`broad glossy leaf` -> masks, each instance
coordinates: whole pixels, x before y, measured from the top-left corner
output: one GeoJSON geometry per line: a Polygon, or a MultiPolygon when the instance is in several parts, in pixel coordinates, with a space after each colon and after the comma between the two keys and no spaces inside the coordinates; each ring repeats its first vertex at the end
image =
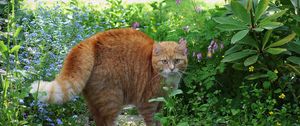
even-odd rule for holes
{"type": "Polygon", "coordinates": [[[280,17],[285,13],[286,13],[287,10],[281,10],[283,11],[276,12],[272,15],[265,18],[261,20],[261,23],[274,21],[275,20],[279,17],[280,17]]]}
{"type": "Polygon", "coordinates": [[[242,44],[251,46],[257,49],[260,49],[258,48],[258,44],[251,36],[247,35],[246,35],[243,39],[237,42],[238,44],[242,44]]]}
{"type": "Polygon", "coordinates": [[[293,33],[280,40],[269,45],[269,47],[275,47],[283,45],[289,42],[293,39],[294,39],[294,38],[296,35],[296,33],[293,33]]]}
{"type": "Polygon", "coordinates": [[[233,53],[224,57],[224,59],[220,62],[229,62],[234,61],[240,59],[241,59],[250,55],[252,55],[258,53],[254,50],[246,49],[248,50],[245,50],[233,53]]]}
{"type": "Polygon", "coordinates": [[[255,80],[261,78],[266,78],[269,76],[267,74],[257,73],[253,74],[252,74],[245,77],[245,79],[250,80],[255,80]]]}
{"type": "Polygon", "coordinates": [[[248,29],[248,27],[244,26],[235,25],[229,24],[220,24],[215,27],[219,29],[222,31],[228,31],[243,30],[248,29]]]}
{"type": "Polygon", "coordinates": [[[294,43],[294,42],[290,42],[292,43],[287,44],[287,49],[290,51],[292,51],[296,53],[300,54],[300,45],[294,43]]]}
{"type": "Polygon", "coordinates": [[[256,6],[255,15],[255,22],[257,22],[257,21],[265,12],[267,10],[269,6],[268,7],[269,1],[270,0],[260,0],[260,1],[257,7],[256,6]]]}
{"type": "Polygon", "coordinates": [[[244,22],[238,21],[240,20],[235,19],[232,17],[217,17],[212,19],[214,20],[214,21],[220,24],[228,24],[235,25],[239,26],[244,27],[247,25],[242,23],[244,22]]]}
{"type": "Polygon", "coordinates": [[[259,27],[266,29],[274,29],[279,27],[283,25],[282,23],[278,22],[265,22],[258,25],[261,26],[259,27]]]}
{"type": "Polygon", "coordinates": [[[275,55],[277,55],[286,51],[288,50],[284,48],[270,48],[266,50],[268,53],[275,55]]]}
{"type": "Polygon", "coordinates": [[[287,58],[287,60],[295,64],[296,64],[300,65],[300,57],[292,56],[291,56],[287,58]]]}
{"type": "Polygon", "coordinates": [[[231,1],[231,4],[232,10],[235,16],[242,20],[244,22],[248,24],[250,24],[250,15],[247,11],[245,7],[237,1],[231,1]]]}
{"type": "Polygon", "coordinates": [[[224,55],[226,56],[227,55],[238,51],[242,49],[244,47],[241,45],[237,44],[235,45],[226,51],[224,55]]]}
{"type": "Polygon", "coordinates": [[[232,37],[231,42],[233,44],[242,39],[248,34],[249,30],[243,30],[238,32],[232,37]]]}
{"type": "Polygon", "coordinates": [[[259,55],[253,55],[255,56],[251,56],[247,58],[244,62],[244,66],[248,66],[253,64],[257,62],[258,56],[259,55]]]}
{"type": "Polygon", "coordinates": [[[261,28],[255,28],[252,30],[258,31],[256,32],[261,32],[265,29],[261,28]]]}
{"type": "Polygon", "coordinates": [[[265,34],[263,40],[263,44],[262,49],[266,48],[265,47],[265,46],[269,40],[271,34],[273,30],[268,30],[265,34]]]}

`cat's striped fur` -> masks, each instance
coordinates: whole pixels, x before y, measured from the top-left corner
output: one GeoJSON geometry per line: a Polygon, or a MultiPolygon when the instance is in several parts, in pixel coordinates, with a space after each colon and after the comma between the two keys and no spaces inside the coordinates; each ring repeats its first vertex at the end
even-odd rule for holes
{"type": "Polygon", "coordinates": [[[74,47],[69,53],[66,58],[62,69],[58,76],[52,82],[38,81],[33,83],[31,92],[46,92],[46,95],[39,95],[39,100],[50,103],[63,103],[69,100],[74,96],[82,92],[87,102],[89,108],[96,122],[97,126],[109,126],[114,125],[114,121],[120,111],[124,105],[131,104],[135,105],[144,119],[147,125],[154,125],[153,114],[159,110],[158,103],[149,103],[148,100],[163,94],[161,88],[162,88],[161,79],[167,80],[171,78],[175,78],[170,80],[171,87],[177,88],[181,75],[181,71],[184,71],[187,65],[187,58],[185,52],[186,48],[186,44],[178,44],[174,42],[163,42],[155,44],[153,40],[143,33],[133,29],[117,29],[111,30],[97,34],[83,41],[74,47]]]}

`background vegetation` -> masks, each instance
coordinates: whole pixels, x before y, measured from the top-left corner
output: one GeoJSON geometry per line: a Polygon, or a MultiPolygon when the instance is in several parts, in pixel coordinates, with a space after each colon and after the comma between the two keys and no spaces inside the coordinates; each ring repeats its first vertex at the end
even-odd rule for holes
{"type": "Polygon", "coordinates": [[[84,2],[79,0],[49,1],[38,0],[34,1],[29,0],[19,1],[11,0],[9,1],[0,1],[0,97],[0,125],[83,125],[88,124],[93,125],[93,121],[89,119],[89,114],[82,98],[78,97],[63,105],[50,105],[37,102],[29,92],[30,84],[35,80],[52,80],[60,70],[64,57],[71,47],[91,35],[108,29],[133,27],[144,32],[157,41],[166,40],[171,40],[175,41],[186,40],[189,48],[189,65],[179,90],[171,91],[168,97],[152,99],[153,102],[158,101],[165,102],[165,106],[162,112],[156,114],[156,119],[166,126],[173,125],[187,126],[204,125],[300,125],[300,119],[300,42],[299,38],[300,32],[299,0],[237,0],[227,1],[225,6],[216,6],[208,4],[201,0],[164,0],[140,4],[124,4],[119,0],[107,0],[107,2],[84,2]]]}

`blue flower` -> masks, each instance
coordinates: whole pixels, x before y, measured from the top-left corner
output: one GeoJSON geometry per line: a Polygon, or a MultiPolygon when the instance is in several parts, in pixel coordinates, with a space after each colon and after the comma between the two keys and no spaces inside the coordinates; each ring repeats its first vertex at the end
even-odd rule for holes
{"type": "Polygon", "coordinates": [[[30,66],[24,66],[25,71],[26,70],[29,70],[30,68],[30,66]]]}
{"type": "Polygon", "coordinates": [[[19,103],[22,104],[24,104],[24,100],[23,99],[19,99],[19,103]]]}
{"type": "Polygon", "coordinates": [[[60,120],[62,119],[56,119],[56,121],[58,125],[62,125],[64,123],[60,120]]]}
{"type": "Polygon", "coordinates": [[[51,122],[52,122],[54,121],[50,118],[48,117],[47,116],[46,121],[51,122]]]}

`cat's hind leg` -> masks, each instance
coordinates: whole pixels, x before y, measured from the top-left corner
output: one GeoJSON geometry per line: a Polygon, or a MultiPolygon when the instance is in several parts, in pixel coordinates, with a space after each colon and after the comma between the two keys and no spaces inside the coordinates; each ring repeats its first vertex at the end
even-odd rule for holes
{"type": "Polygon", "coordinates": [[[102,93],[97,96],[98,100],[88,101],[89,108],[92,114],[97,126],[115,126],[116,124],[115,122],[118,115],[121,110],[123,105],[123,101],[119,96],[112,92],[113,93],[109,93],[112,91],[102,91],[102,93]]]}
{"type": "Polygon", "coordinates": [[[160,126],[160,124],[158,122],[154,121],[154,115],[156,111],[157,113],[158,107],[158,103],[150,103],[146,102],[148,103],[144,103],[137,106],[139,113],[142,115],[147,126],[160,126]]]}

